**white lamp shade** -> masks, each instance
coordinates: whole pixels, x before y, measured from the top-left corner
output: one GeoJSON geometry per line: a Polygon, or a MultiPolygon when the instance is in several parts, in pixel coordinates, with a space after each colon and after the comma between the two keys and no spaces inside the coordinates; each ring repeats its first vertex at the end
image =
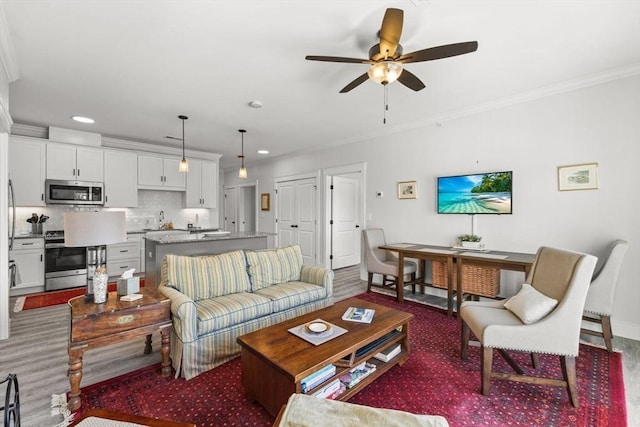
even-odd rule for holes
{"type": "Polygon", "coordinates": [[[126,217],[125,212],[117,211],[102,211],[100,212],[69,212],[64,214],[64,244],[68,247],[81,247],[103,245],[126,242],[126,217]]]}

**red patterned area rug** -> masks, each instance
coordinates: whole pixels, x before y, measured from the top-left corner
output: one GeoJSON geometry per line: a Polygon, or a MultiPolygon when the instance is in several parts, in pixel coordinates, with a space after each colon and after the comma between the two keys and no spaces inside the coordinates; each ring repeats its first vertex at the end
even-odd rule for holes
{"type": "MultiPolygon", "coordinates": [[[[57,291],[52,291],[29,295],[17,298],[14,307],[14,312],[19,312],[19,311],[45,307],[61,304],[66,304],[69,299],[85,294],[85,287],[84,287],[70,289],[57,291]]],[[[114,291],[118,288],[115,282],[108,284],[108,292],[114,291]]],[[[140,279],[140,286],[144,287],[144,279],[140,279]]]]}
{"type": "MultiPolygon", "coordinates": [[[[610,354],[599,348],[581,344],[577,365],[580,408],[572,408],[565,389],[496,380],[492,382],[491,395],[487,397],[480,395],[480,348],[472,347],[467,361],[460,360],[460,323],[454,318],[447,318],[445,312],[413,302],[398,303],[386,296],[373,293],[360,295],[359,298],[413,313],[415,317],[411,324],[411,353],[405,364],[393,368],[351,399],[351,403],[408,411],[413,413],[443,415],[452,426],[613,426],[626,426],[626,410],[621,353],[610,354]]],[[[82,388],[83,409],[102,408],[140,415],[194,423],[200,426],[271,426],[274,420],[261,406],[248,401],[243,397],[240,374],[240,360],[236,359],[188,381],[162,377],[158,365],[82,388]]],[[[561,378],[558,357],[541,355],[541,372],[561,378]]],[[[507,373],[511,368],[497,355],[494,359],[494,367],[507,373]]],[[[530,365],[528,356],[516,357],[526,371],[530,365]]]]}

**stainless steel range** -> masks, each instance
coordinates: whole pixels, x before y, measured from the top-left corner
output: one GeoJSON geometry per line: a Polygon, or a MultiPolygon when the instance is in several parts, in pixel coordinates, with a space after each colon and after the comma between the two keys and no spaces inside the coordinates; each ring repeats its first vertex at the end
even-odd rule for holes
{"type": "Polygon", "coordinates": [[[48,291],[87,286],[88,273],[90,273],[89,277],[93,277],[93,272],[88,271],[88,263],[95,271],[95,265],[103,265],[106,261],[106,246],[90,247],[65,247],[64,242],[64,231],[60,230],[50,230],[45,233],[45,290],[48,291]]]}

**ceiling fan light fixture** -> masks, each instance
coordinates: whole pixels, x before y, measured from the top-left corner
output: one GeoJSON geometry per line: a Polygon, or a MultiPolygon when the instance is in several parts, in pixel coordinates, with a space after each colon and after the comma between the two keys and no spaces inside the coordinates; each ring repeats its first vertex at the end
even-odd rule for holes
{"type": "Polygon", "coordinates": [[[401,63],[394,61],[387,60],[372,64],[367,73],[370,79],[378,83],[383,84],[388,84],[393,82],[397,80],[403,71],[403,67],[401,63]]]}
{"type": "Polygon", "coordinates": [[[188,163],[185,156],[185,144],[184,127],[184,123],[187,118],[188,120],[188,117],[184,115],[179,115],[178,118],[182,120],[182,148],[183,154],[181,162],[180,160],[178,171],[181,172],[188,172],[189,168],[188,163]]]}

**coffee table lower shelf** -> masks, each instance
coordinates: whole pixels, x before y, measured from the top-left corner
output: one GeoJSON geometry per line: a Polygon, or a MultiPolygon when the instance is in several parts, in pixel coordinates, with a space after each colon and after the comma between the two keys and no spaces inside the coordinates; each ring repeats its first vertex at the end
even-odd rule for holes
{"type": "Polygon", "coordinates": [[[240,337],[237,341],[241,346],[242,383],[246,399],[259,403],[273,415],[277,416],[282,407],[293,393],[302,393],[301,380],[332,363],[337,367],[335,374],[306,393],[312,394],[363,362],[376,364],[376,369],[351,388],[347,388],[342,394],[336,396],[335,400],[347,401],[397,364],[401,365],[406,361],[409,351],[409,322],[413,315],[363,301],[351,299],[319,311],[240,337]],[[319,318],[346,328],[349,332],[317,347],[310,344],[301,343],[300,339],[287,332],[287,328],[303,323],[308,320],[319,318]],[[342,321],[340,317],[349,305],[377,309],[373,324],[358,324],[342,321]],[[377,360],[373,356],[382,350],[397,344],[401,344],[401,352],[388,362],[377,360]],[[390,339],[384,341],[359,356],[355,352],[395,330],[400,331],[390,339]]]}

